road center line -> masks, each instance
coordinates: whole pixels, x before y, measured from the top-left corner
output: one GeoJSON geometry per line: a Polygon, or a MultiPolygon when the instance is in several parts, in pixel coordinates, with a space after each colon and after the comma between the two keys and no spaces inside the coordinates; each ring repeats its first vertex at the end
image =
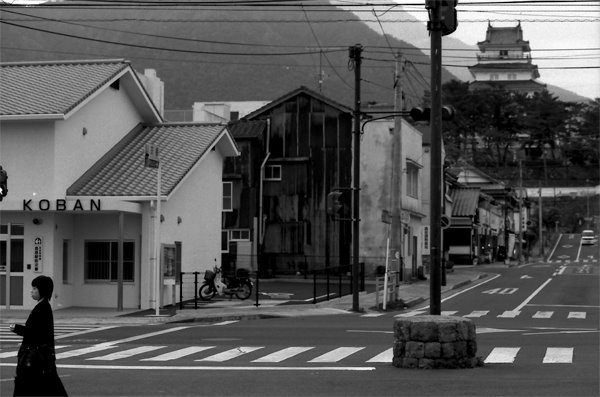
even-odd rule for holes
{"type": "Polygon", "coordinates": [[[521,311],[521,309],[525,306],[553,279],[549,278],[524,301],[518,306],[514,309],[512,310],[515,311],[521,311]]]}

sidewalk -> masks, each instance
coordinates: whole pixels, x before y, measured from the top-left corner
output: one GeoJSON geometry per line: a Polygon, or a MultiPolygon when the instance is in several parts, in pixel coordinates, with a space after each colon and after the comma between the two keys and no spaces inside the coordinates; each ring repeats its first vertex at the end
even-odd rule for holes
{"type": "MultiPolygon", "coordinates": [[[[155,316],[154,310],[130,310],[118,311],[114,308],[91,308],[73,307],[54,310],[55,324],[70,323],[97,325],[127,325],[184,322],[209,322],[260,318],[342,314],[352,312],[353,296],[347,295],[339,298],[314,304],[282,304],[281,300],[260,299],[258,308],[253,298],[243,301],[236,300],[215,302],[207,306],[201,306],[197,309],[179,309],[179,307],[161,310],[161,316],[155,316]]],[[[453,272],[447,274],[446,286],[441,287],[442,297],[449,295],[455,290],[493,275],[494,268],[511,266],[495,263],[490,265],[466,266],[456,266],[453,272]]],[[[389,304],[388,310],[401,310],[429,300],[430,290],[429,280],[421,280],[400,285],[399,297],[404,307],[389,304]]],[[[0,324],[23,323],[31,310],[8,310],[0,307],[0,324]]],[[[359,296],[359,309],[365,312],[379,312],[376,306],[376,293],[361,292],[359,296]]],[[[379,299],[380,305],[383,293],[380,293],[379,299]]]]}

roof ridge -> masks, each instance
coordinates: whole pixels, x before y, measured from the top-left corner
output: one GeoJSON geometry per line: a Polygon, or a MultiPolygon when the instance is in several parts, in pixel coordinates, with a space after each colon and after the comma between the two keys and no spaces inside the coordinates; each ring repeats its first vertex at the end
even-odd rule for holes
{"type": "Polygon", "coordinates": [[[67,60],[45,61],[26,61],[4,62],[0,62],[0,66],[22,66],[45,65],[59,65],[82,64],[97,64],[106,63],[104,64],[113,63],[125,63],[130,64],[130,61],[123,58],[115,58],[113,59],[101,59],[79,60],[67,60]]]}

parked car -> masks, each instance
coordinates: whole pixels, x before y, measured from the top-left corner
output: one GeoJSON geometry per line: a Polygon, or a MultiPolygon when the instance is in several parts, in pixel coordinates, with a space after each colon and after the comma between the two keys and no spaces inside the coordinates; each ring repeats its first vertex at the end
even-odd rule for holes
{"type": "Polygon", "coordinates": [[[594,231],[590,230],[584,230],[582,233],[581,244],[584,245],[592,245],[596,244],[598,240],[596,236],[595,235],[594,231]]]}

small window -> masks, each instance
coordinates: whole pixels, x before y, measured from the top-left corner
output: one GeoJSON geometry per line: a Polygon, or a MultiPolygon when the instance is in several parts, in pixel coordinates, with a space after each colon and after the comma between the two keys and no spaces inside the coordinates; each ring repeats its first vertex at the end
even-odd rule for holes
{"type": "Polygon", "coordinates": [[[230,212],[233,211],[233,183],[231,182],[223,182],[223,198],[222,211],[226,212],[230,212]]]}
{"type": "Polygon", "coordinates": [[[281,165],[266,165],[264,171],[264,180],[279,181],[281,180],[281,165]]]}
{"type": "Polygon", "coordinates": [[[408,196],[415,198],[419,198],[418,190],[419,188],[418,178],[419,176],[419,168],[411,163],[407,163],[407,170],[406,191],[408,196]]]}
{"type": "Polygon", "coordinates": [[[230,230],[229,239],[231,241],[250,241],[250,230],[248,229],[233,229],[235,230],[230,230]]]}
{"type": "Polygon", "coordinates": [[[229,251],[229,232],[226,230],[222,230],[221,248],[221,252],[224,253],[228,253],[229,251]]]}
{"type": "Polygon", "coordinates": [[[499,80],[499,75],[497,74],[491,74],[490,76],[490,80],[495,81],[495,80],[499,80]]]}
{"type": "Polygon", "coordinates": [[[68,284],[70,280],[69,281],[70,263],[70,241],[68,240],[63,240],[62,264],[62,280],[64,284],[68,284]]]}

